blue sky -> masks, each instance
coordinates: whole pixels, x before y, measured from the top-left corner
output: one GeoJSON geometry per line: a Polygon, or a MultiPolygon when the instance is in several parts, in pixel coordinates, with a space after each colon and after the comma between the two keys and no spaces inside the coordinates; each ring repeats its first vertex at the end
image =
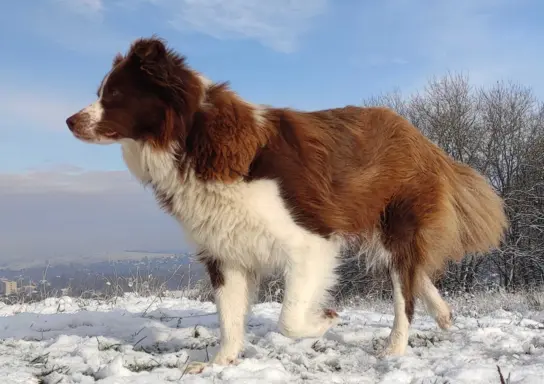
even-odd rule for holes
{"type": "MultiPolygon", "coordinates": [[[[125,171],[118,146],[94,146],[74,140],[64,123],[65,118],[94,99],[96,89],[117,51],[125,52],[133,38],[157,33],[188,58],[190,64],[213,80],[228,81],[239,94],[253,102],[307,109],[316,109],[360,103],[364,98],[396,89],[409,93],[420,89],[429,77],[452,71],[468,73],[474,85],[486,85],[498,80],[513,80],[533,87],[537,96],[544,98],[543,52],[544,40],[544,2],[537,0],[359,0],[28,0],[4,2],[0,6],[0,53],[0,187],[10,185],[12,195],[33,191],[36,200],[40,190],[54,187],[63,192],[84,191],[91,186],[85,176],[102,172],[103,193],[117,183],[117,171],[125,171]]],[[[119,189],[125,193],[137,193],[135,182],[126,191],[124,181],[119,189]]]]}

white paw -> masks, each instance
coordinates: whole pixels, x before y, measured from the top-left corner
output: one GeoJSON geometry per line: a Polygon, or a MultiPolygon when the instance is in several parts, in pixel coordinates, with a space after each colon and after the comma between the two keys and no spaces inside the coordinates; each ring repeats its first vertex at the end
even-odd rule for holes
{"type": "Polygon", "coordinates": [[[337,313],[331,309],[324,309],[322,314],[317,316],[313,315],[310,319],[303,323],[297,321],[298,325],[283,321],[280,322],[279,327],[280,331],[284,336],[292,338],[317,338],[321,337],[331,328],[339,323],[340,319],[337,313]]]}
{"type": "Polygon", "coordinates": [[[453,324],[453,317],[451,311],[447,310],[449,311],[447,311],[436,316],[435,320],[440,328],[443,330],[446,330],[450,328],[453,324]]]}
{"type": "Polygon", "coordinates": [[[396,345],[388,344],[382,351],[377,354],[378,358],[395,357],[399,357],[405,355],[405,348],[399,345],[396,345]]]}
{"type": "Polygon", "coordinates": [[[388,338],[386,339],[384,348],[377,354],[377,358],[393,357],[397,357],[405,355],[408,344],[408,334],[404,332],[400,332],[397,330],[393,329],[390,334],[388,338]]]}
{"type": "Polygon", "coordinates": [[[216,356],[213,361],[214,364],[225,366],[232,365],[238,365],[239,363],[237,356],[239,354],[222,354],[220,351],[216,356]]]}
{"type": "Polygon", "coordinates": [[[319,337],[323,336],[329,329],[335,326],[340,322],[340,318],[336,311],[329,309],[323,309],[323,315],[320,316],[316,322],[317,333],[319,334],[318,338],[319,337]]]}
{"type": "Polygon", "coordinates": [[[196,362],[192,362],[185,368],[184,373],[187,374],[200,374],[206,367],[210,365],[209,363],[194,361],[196,362]]]}
{"type": "Polygon", "coordinates": [[[236,357],[218,354],[212,362],[197,362],[199,361],[192,362],[185,368],[184,372],[187,374],[198,374],[202,373],[205,368],[215,364],[223,366],[233,365],[237,365],[239,362],[236,357]]]}

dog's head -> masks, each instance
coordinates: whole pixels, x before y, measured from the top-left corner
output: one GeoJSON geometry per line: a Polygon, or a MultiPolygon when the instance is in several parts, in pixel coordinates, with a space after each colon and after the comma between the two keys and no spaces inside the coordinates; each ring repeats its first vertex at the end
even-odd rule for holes
{"type": "Polygon", "coordinates": [[[187,134],[187,128],[201,100],[204,85],[199,75],[184,64],[184,58],[169,50],[161,39],[154,37],[137,40],[132,44],[128,53],[124,56],[118,54],[113,61],[112,70],[103,78],[97,93],[98,99],[93,103],[68,118],[66,122],[75,137],[86,142],[105,144],[117,142],[124,139],[143,140],[166,144],[170,140],[184,140],[182,136],[187,134]]]}

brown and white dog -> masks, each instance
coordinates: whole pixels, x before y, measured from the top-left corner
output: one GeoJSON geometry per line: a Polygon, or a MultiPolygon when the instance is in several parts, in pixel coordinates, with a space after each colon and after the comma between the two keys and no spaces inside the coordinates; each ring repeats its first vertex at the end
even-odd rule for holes
{"type": "Polygon", "coordinates": [[[160,205],[175,218],[200,248],[200,258],[206,266],[215,290],[221,330],[221,345],[213,363],[224,364],[234,363],[243,348],[245,317],[261,275],[279,267],[285,275],[285,294],[279,321],[279,331],[290,337],[320,337],[337,322],[337,313],[327,308],[328,292],[335,283],[340,252],[346,249],[362,253],[371,267],[388,269],[393,286],[395,320],[384,355],[403,355],[407,346],[409,325],[413,318],[415,298],[419,297],[442,329],[451,326],[451,312],[431,280],[449,260],[459,260],[467,253],[484,253],[499,245],[507,224],[502,202],[482,176],[468,166],[455,162],[402,117],[387,108],[362,108],[353,106],[310,112],[254,105],[243,100],[225,84],[214,83],[187,66],[183,57],[167,47],[161,39],[153,37],[135,40],[125,56],[118,54],[98,90],[98,100],[67,119],[67,124],[76,138],[91,143],[120,143],[127,168],[144,184],[151,186],[160,205]]]}

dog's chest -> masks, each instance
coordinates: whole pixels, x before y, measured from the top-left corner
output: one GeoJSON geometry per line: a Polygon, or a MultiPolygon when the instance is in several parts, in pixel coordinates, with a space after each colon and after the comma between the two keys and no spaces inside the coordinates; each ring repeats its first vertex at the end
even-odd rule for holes
{"type": "Polygon", "coordinates": [[[307,231],[296,225],[281,199],[277,185],[274,181],[264,180],[248,183],[241,182],[232,184],[226,184],[214,182],[204,182],[198,179],[191,169],[180,172],[173,155],[166,152],[151,152],[144,147],[136,148],[129,146],[123,149],[125,161],[132,173],[142,181],[151,184],[159,201],[179,222],[190,237],[200,246],[208,249],[219,257],[264,263],[277,263],[286,249],[297,245],[308,237],[307,231]]]}

